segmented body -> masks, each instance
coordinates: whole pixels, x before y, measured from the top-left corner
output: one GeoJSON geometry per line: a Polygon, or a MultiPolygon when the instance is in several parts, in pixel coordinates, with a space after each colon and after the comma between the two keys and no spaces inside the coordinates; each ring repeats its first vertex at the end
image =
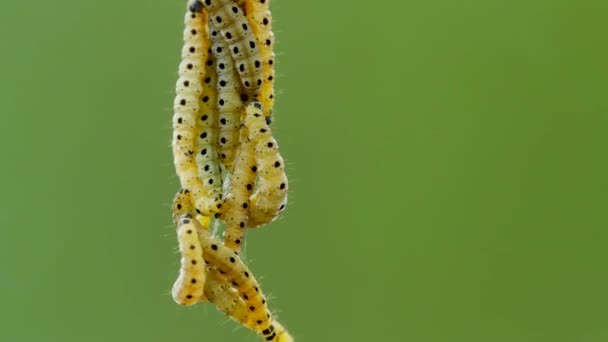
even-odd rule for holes
{"type": "Polygon", "coordinates": [[[268,223],[275,219],[285,207],[287,203],[287,192],[288,186],[284,162],[280,154],[277,141],[273,138],[272,133],[264,118],[262,106],[258,101],[251,101],[247,106],[246,116],[244,122],[249,131],[250,138],[254,145],[259,179],[257,187],[255,192],[251,198],[250,205],[248,227],[256,227],[268,223]]]}
{"type": "Polygon", "coordinates": [[[196,136],[198,129],[198,119],[201,108],[201,97],[203,90],[203,79],[205,71],[202,61],[207,60],[208,56],[205,37],[206,25],[205,15],[189,5],[189,10],[185,17],[184,46],[182,50],[182,61],[179,68],[179,77],[176,87],[176,97],[174,103],[173,130],[174,132],[172,146],[176,171],[180,179],[181,187],[189,190],[197,208],[203,214],[210,215],[218,211],[217,202],[210,195],[199,176],[196,162],[195,151],[197,151],[196,136]]]}
{"type": "MultiPolygon", "coordinates": [[[[216,209],[223,199],[223,180],[222,169],[219,162],[218,141],[218,128],[217,91],[216,86],[217,76],[215,70],[215,59],[212,53],[209,53],[211,46],[209,38],[209,33],[206,26],[203,32],[205,45],[208,52],[208,56],[204,64],[205,75],[203,79],[202,86],[203,92],[200,98],[200,113],[197,121],[196,134],[197,149],[196,152],[196,160],[199,176],[208,192],[212,207],[216,209]]],[[[200,199],[194,204],[198,208],[203,207],[205,199],[200,199]]]]}
{"type": "Polygon", "coordinates": [[[241,99],[241,86],[238,74],[235,69],[235,65],[229,51],[229,48],[220,34],[220,33],[209,19],[210,35],[212,44],[212,52],[216,58],[217,88],[218,95],[217,106],[219,113],[219,147],[220,157],[225,166],[228,170],[232,170],[235,154],[236,146],[238,145],[239,131],[241,124],[241,118],[244,111],[244,105],[241,99]]]}
{"type": "Polygon", "coordinates": [[[245,303],[237,291],[233,288],[232,284],[228,281],[213,267],[209,267],[207,270],[207,278],[204,291],[206,298],[218,308],[223,313],[241,324],[246,325],[249,321],[250,313],[245,303]]]}
{"type": "Polygon", "coordinates": [[[212,20],[216,28],[220,31],[222,36],[229,47],[230,53],[234,61],[244,87],[252,94],[256,93],[262,84],[262,65],[258,43],[241,8],[235,1],[229,0],[204,0],[203,3],[207,9],[212,20]]]}
{"type": "Polygon", "coordinates": [[[202,252],[196,228],[193,217],[189,214],[185,214],[179,219],[177,230],[177,237],[181,258],[181,264],[180,273],[172,289],[172,296],[176,303],[183,305],[191,305],[199,301],[204,296],[205,278],[205,265],[202,256],[202,252]]]}

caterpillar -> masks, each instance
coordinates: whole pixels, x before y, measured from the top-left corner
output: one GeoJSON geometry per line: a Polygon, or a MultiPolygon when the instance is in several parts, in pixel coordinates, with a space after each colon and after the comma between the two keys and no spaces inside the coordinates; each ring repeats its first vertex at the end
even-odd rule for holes
{"type": "Polygon", "coordinates": [[[180,179],[181,187],[189,190],[197,208],[204,214],[209,216],[218,210],[217,205],[210,196],[198,175],[194,154],[196,150],[196,142],[195,138],[197,125],[197,118],[201,108],[199,97],[203,89],[202,80],[204,69],[201,64],[203,60],[207,60],[207,51],[204,35],[201,33],[205,31],[205,16],[200,7],[190,4],[185,18],[184,43],[182,50],[182,61],[179,68],[179,77],[176,87],[176,96],[174,101],[173,134],[172,147],[176,172],[180,179]]]}
{"type": "Polygon", "coordinates": [[[244,325],[248,324],[250,314],[244,302],[237,291],[232,286],[215,268],[209,267],[207,270],[207,278],[204,291],[206,298],[218,308],[222,312],[236,321],[244,325]]]}
{"type": "Polygon", "coordinates": [[[293,339],[281,324],[277,320],[273,321],[269,327],[262,330],[256,327],[258,324],[250,319],[250,312],[237,291],[233,287],[231,283],[213,267],[207,268],[207,279],[205,285],[205,295],[209,302],[215,304],[218,309],[226,315],[234,320],[258,333],[268,341],[287,342],[292,342],[293,339]]]}
{"type": "Polygon", "coordinates": [[[250,24],[251,28],[258,40],[260,53],[260,58],[262,62],[262,77],[263,81],[257,97],[262,103],[264,110],[264,114],[269,125],[271,120],[274,98],[274,76],[275,78],[274,64],[275,56],[273,51],[274,41],[274,35],[272,31],[272,15],[269,9],[270,5],[270,0],[246,0],[244,5],[246,16],[250,24]]]}
{"type": "Polygon", "coordinates": [[[248,140],[246,127],[242,131],[243,140],[239,146],[234,169],[231,180],[230,193],[226,196],[225,207],[222,217],[226,223],[226,228],[224,232],[224,244],[235,252],[239,252],[244,238],[244,230],[247,224],[249,199],[253,189],[256,176],[256,171],[257,167],[252,143],[248,140]]]}
{"type": "Polygon", "coordinates": [[[180,252],[182,256],[181,263],[180,273],[172,289],[172,295],[175,302],[182,305],[190,305],[194,304],[202,298],[204,294],[205,280],[205,264],[202,255],[202,250],[197,235],[197,229],[193,222],[198,222],[194,220],[190,214],[183,214],[179,220],[177,230],[177,236],[180,252]]]}
{"type": "MultiPolygon", "coordinates": [[[[230,281],[233,286],[243,299],[247,306],[250,312],[250,320],[252,322],[252,329],[259,332],[267,332],[272,323],[271,315],[267,307],[266,300],[261,291],[258,283],[251,272],[237,254],[222,244],[219,240],[212,238],[207,230],[203,229],[197,229],[199,233],[199,240],[203,250],[203,258],[208,262],[230,281]]],[[[196,226],[199,222],[193,221],[196,226]]]]}
{"type": "MultiPolygon", "coordinates": [[[[217,90],[216,87],[217,75],[215,71],[213,53],[210,51],[211,45],[209,34],[207,27],[204,24],[205,28],[202,32],[205,43],[205,47],[208,52],[208,57],[204,66],[205,76],[202,83],[203,94],[200,98],[200,110],[196,128],[196,141],[198,147],[196,151],[196,162],[198,166],[198,174],[207,190],[212,202],[209,206],[219,209],[221,208],[221,202],[223,198],[222,169],[218,160],[218,130],[217,90]]],[[[206,198],[199,198],[195,205],[198,208],[205,207],[206,198]]]]}
{"type": "Polygon", "coordinates": [[[221,33],[228,46],[244,87],[254,94],[262,84],[262,75],[260,53],[259,47],[256,39],[242,10],[235,1],[227,0],[204,0],[204,5],[207,9],[212,20],[215,26],[221,33]]]}
{"type": "Polygon", "coordinates": [[[241,124],[241,118],[244,107],[240,93],[240,84],[229,49],[211,20],[209,20],[209,26],[211,33],[211,40],[213,44],[212,51],[216,58],[216,62],[218,98],[217,103],[219,114],[219,135],[220,157],[225,166],[228,170],[232,170],[235,152],[238,141],[238,135],[241,124]]]}
{"type": "Polygon", "coordinates": [[[285,207],[287,202],[287,195],[288,183],[284,167],[284,162],[280,154],[277,141],[272,137],[272,133],[263,115],[263,108],[260,102],[253,100],[246,106],[246,116],[244,122],[245,127],[249,130],[250,138],[254,142],[259,179],[259,183],[250,201],[250,206],[248,227],[256,227],[270,222],[276,218],[285,207]]]}

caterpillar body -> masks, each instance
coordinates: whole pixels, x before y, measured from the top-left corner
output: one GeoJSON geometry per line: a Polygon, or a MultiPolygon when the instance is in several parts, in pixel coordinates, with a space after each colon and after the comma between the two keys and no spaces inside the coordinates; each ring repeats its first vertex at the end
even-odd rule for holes
{"type": "Polygon", "coordinates": [[[240,76],[243,86],[252,93],[256,93],[259,88],[262,84],[262,63],[260,57],[260,49],[242,9],[235,1],[229,0],[204,0],[204,5],[207,9],[212,20],[216,28],[220,31],[222,36],[227,44],[240,76]]]}
{"type": "Polygon", "coordinates": [[[275,75],[274,64],[275,56],[273,51],[274,43],[274,35],[272,31],[272,16],[269,9],[270,5],[270,0],[245,0],[244,6],[246,15],[254,34],[258,39],[260,53],[260,57],[262,64],[262,77],[263,81],[257,97],[262,103],[264,110],[264,114],[269,122],[272,114],[274,98],[274,81],[275,75]]]}
{"type": "Polygon", "coordinates": [[[179,220],[177,230],[177,236],[181,257],[181,264],[180,273],[172,289],[172,295],[175,302],[182,305],[190,305],[194,304],[202,298],[204,294],[205,280],[205,264],[202,256],[202,252],[196,227],[192,222],[196,222],[190,214],[183,214],[179,220]]]}
{"type": "MultiPolygon", "coordinates": [[[[222,244],[219,240],[215,239],[210,236],[209,232],[203,229],[199,229],[199,240],[203,250],[203,258],[213,267],[217,268],[219,272],[227,278],[243,299],[247,306],[250,312],[250,321],[255,323],[253,324],[255,331],[263,331],[269,328],[271,324],[271,315],[267,307],[266,300],[262,293],[258,283],[251,272],[236,253],[222,244]]],[[[195,225],[198,222],[194,221],[195,225]]]]}
{"type": "Polygon", "coordinates": [[[208,55],[204,36],[206,19],[202,10],[190,5],[188,12],[185,17],[184,46],[182,50],[182,59],[179,70],[179,78],[176,87],[176,97],[174,102],[173,133],[172,147],[176,172],[180,179],[181,187],[190,190],[198,210],[209,216],[217,211],[217,205],[211,200],[208,192],[198,175],[197,166],[195,161],[197,120],[201,107],[199,98],[203,88],[204,69],[201,61],[206,60],[208,55]]]}
{"type": "Polygon", "coordinates": [[[241,123],[241,118],[244,108],[240,93],[241,87],[237,73],[234,67],[234,62],[229,52],[229,48],[226,44],[211,20],[209,22],[211,40],[213,43],[212,51],[216,58],[216,69],[218,77],[217,81],[218,97],[217,103],[219,114],[219,146],[220,158],[228,170],[232,170],[235,152],[238,141],[238,134],[241,123]]]}
{"type": "MultiPolygon", "coordinates": [[[[221,205],[223,188],[222,169],[219,162],[218,144],[218,130],[217,91],[215,86],[217,79],[217,75],[215,71],[213,54],[208,52],[208,58],[205,62],[204,68],[205,72],[205,76],[202,83],[203,94],[200,98],[201,108],[197,122],[196,139],[198,148],[196,152],[196,162],[198,166],[198,174],[208,191],[211,204],[203,203],[207,200],[202,198],[194,204],[198,208],[203,208],[206,206],[219,209],[221,205]]],[[[207,50],[211,48],[208,31],[206,28],[203,32],[207,50]]]]}
{"type": "Polygon", "coordinates": [[[248,226],[253,228],[270,222],[276,218],[285,207],[287,202],[287,194],[288,184],[284,166],[284,161],[280,154],[277,141],[273,138],[271,130],[265,120],[261,103],[257,101],[252,101],[247,105],[244,125],[249,129],[250,137],[254,144],[258,170],[259,180],[255,193],[251,196],[248,226]]]}
{"type": "Polygon", "coordinates": [[[284,342],[292,342],[293,339],[281,324],[277,321],[272,321],[271,325],[265,329],[260,329],[256,321],[250,319],[250,312],[243,300],[230,282],[213,267],[207,268],[207,277],[205,285],[205,297],[222,312],[229,317],[252,330],[256,332],[269,341],[284,342]]]}
{"type": "Polygon", "coordinates": [[[246,305],[239,294],[225,278],[213,267],[209,267],[207,270],[207,280],[206,280],[204,293],[206,298],[218,308],[222,312],[236,321],[244,325],[248,324],[250,314],[246,305]]]}
{"type": "Polygon", "coordinates": [[[226,197],[225,204],[225,208],[222,216],[226,223],[226,227],[224,233],[224,244],[235,252],[239,252],[244,239],[244,234],[249,212],[249,200],[255,183],[256,173],[256,161],[252,143],[248,140],[246,128],[242,128],[242,134],[244,138],[238,149],[234,169],[230,186],[230,192],[226,197]]]}

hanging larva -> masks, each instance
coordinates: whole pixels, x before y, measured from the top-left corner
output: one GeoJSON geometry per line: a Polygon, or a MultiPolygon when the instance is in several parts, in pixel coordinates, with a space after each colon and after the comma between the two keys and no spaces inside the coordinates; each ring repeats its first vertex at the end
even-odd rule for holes
{"type": "Polygon", "coordinates": [[[218,308],[223,313],[234,320],[244,325],[248,324],[250,320],[250,313],[245,303],[237,291],[233,288],[231,283],[227,280],[213,267],[209,267],[207,270],[207,277],[204,292],[206,298],[218,308]]]}
{"type": "Polygon", "coordinates": [[[272,16],[269,9],[270,5],[270,0],[245,0],[245,10],[246,16],[250,24],[252,30],[258,41],[260,53],[260,57],[262,64],[262,72],[263,82],[259,92],[258,98],[261,102],[263,106],[265,115],[268,123],[270,123],[274,100],[274,63],[275,57],[273,52],[274,40],[274,35],[272,31],[272,16]]]}
{"type": "MultiPolygon", "coordinates": [[[[197,144],[196,157],[196,162],[198,166],[198,172],[199,176],[207,190],[212,203],[208,206],[219,209],[221,206],[223,186],[222,169],[218,160],[218,133],[219,129],[218,124],[217,97],[216,83],[217,77],[214,64],[214,58],[211,50],[211,44],[207,27],[204,24],[204,28],[200,33],[203,37],[205,43],[204,48],[208,51],[204,66],[205,76],[202,83],[202,96],[200,96],[200,110],[196,128],[196,140],[197,144]]],[[[206,207],[206,198],[200,198],[194,203],[197,208],[206,207]]]]}
{"type": "Polygon", "coordinates": [[[226,223],[226,227],[224,233],[224,242],[225,246],[238,253],[244,240],[245,229],[247,222],[249,201],[255,182],[257,168],[253,146],[247,137],[248,131],[243,126],[242,131],[242,141],[237,151],[236,160],[230,186],[230,193],[226,196],[225,207],[222,217],[226,223]]]}
{"type": "Polygon", "coordinates": [[[196,150],[196,143],[197,121],[200,110],[200,96],[203,88],[202,81],[204,70],[201,65],[202,61],[207,59],[207,51],[204,37],[201,33],[205,31],[206,20],[201,7],[191,4],[185,18],[184,45],[182,52],[182,61],[179,69],[180,75],[176,87],[176,97],[174,102],[173,133],[172,147],[176,172],[180,179],[181,187],[189,190],[196,206],[202,213],[209,216],[217,211],[217,205],[210,196],[199,177],[194,155],[196,150]]]}
{"type": "Polygon", "coordinates": [[[228,46],[240,76],[243,86],[254,95],[262,84],[262,65],[258,43],[251,30],[242,10],[235,1],[227,0],[204,0],[204,3],[215,26],[221,33],[228,46]]]}
{"type": "MultiPolygon", "coordinates": [[[[218,240],[211,237],[208,231],[199,228],[199,240],[203,250],[203,258],[213,267],[217,268],[220,273],[228,279],[239,293],[245,302],[251,314],[251,320],[255,322],[254,327],[255,331],[263,331],[271,326],[271,315],[267,307],[266,300],[262,293],[258,283],[251,272],[236,253],[226,247],[218,240]]],[[[194,221],[195,226],[198,223],[194,221]]]]}
{"type": "Polygon", "coordinates": [[[231,171],[233,166],[235,152],[238,141],[238,134],[241,123],[241,118],[244,108],[240,93],[241,87],[235,67],[234,62],[228,50],[229,48],[226,44],[211,20],[209,20],[209,24],[211,40],[213,44],[212,51],[216,59],[217,82],[218,96],[217,106],[219,113],[219,146],[220,158],[227,169],[231,171]]]}
{"type": "Polygon", "coordinates": [[[213,267],[207,268],[207,276],[205,286],[205,297],[222,312],[229,317],[252,330],[258,333],[268,341],[287,342],[292,342],[293,339],[280,323],[276,320],[272,321],[269,327],[264,329],[259,328],[257,321],[251,318],[250,310],[248,309],[246,304],[228,280],[213,267]]]}
{"type": "Polygon", "coordinates": [[[182,305],[190,305],[194,304],[202,298],[204,294],[205,278],[205,265],[199,240],[197,229],[193,222],[198,222],[189,214],[183,214],[179,220],[177,230],[177,237],[181,258],[181,264],[180,273],[172,289],[172,295],[175,302],[182,305]]]}
{"type": "Polygon", "coordinates": [[[250,134],[250,139],[254,142],[259,179],[255,193],[251,196],[248,227],[256,227],[270,222],[276,218],[285,207],[287,202],[287,192],[288,186],[287,179],[284,167],[284,162],[280,154],[277,141],[273,138],[272,133],[264,118],[262,105],[257,101],[250,101],[246,109],[246,115],[244,123],[250,134]]]}

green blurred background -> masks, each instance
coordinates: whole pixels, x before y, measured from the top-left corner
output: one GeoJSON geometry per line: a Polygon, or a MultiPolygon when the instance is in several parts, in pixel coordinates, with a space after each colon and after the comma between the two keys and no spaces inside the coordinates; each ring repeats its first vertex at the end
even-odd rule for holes
{"type": "MultiPolygon", "coordinates": [[[[272,298],[270,304],[299,341],[590,341],[608,341],[608,159],[608,44],[607,1],[421,1],[272,1],[277,46],[277,97],[274,127],[289,168],[291,205],[278,222],[248,235],[246,258],[272,298]]],[[[2,1],[0,12],[2,52],[0,56],[0,145],[2,149],[0,236],[0,341],[259,341],[256,336],[228,320],[209,305],[179,308],[169,296],[179,263],[169,205],[178,186],[170,152],[171,118],[185,1],[2,1]]]]}

